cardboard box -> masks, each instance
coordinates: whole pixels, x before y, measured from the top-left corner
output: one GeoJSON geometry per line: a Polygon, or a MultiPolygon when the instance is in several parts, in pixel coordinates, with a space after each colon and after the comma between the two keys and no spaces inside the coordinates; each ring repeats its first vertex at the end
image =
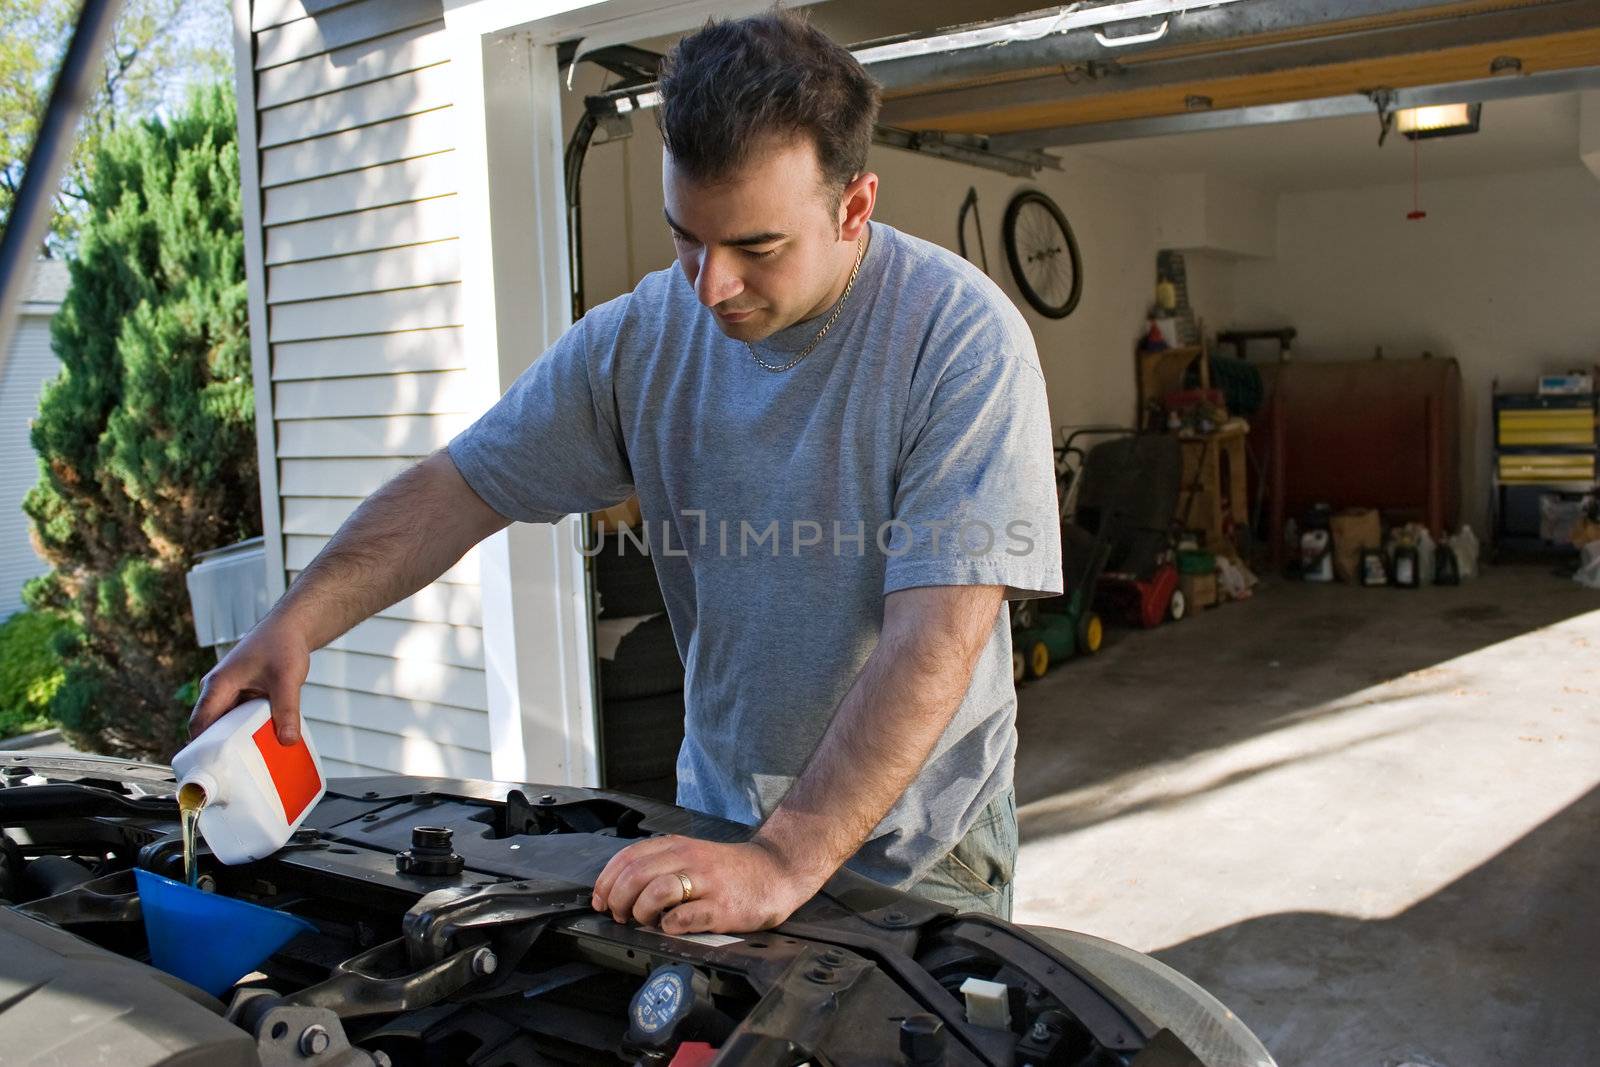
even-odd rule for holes
{"type": "Polygon", "coordinates": [[[1179,587],[1182,591],[1188,611],[1195,611],[1214,606],[1218,603],[1218,585],[1216,574],[1181,574],[1179,587]]]}
{"type": "Polygon", "coordinates": [[[1360,582],[1360,556],[1363,549],[1382,549],[1383,533],[1381,518],[1376,510],[1368,508],[1350,508],[1335,514],[1330,521],[1332,535],[1335,573],[1341,582],[1360,582]]]}

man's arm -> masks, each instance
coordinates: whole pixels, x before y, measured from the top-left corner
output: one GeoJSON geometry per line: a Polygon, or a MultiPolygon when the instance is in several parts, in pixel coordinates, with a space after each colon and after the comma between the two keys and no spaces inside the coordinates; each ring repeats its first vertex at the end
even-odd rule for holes
{"type": "Polygon", "coordinates": [[[472,546],[511,522],[493,509],[468,485],[443,449],[389,481],[357,508],[274,606],[202,681],[200,696],[190,720],[191,734],[197,734],[245,699],[264,695],[270,702],[279,740],[287,744],[299,737],[299,692],[308,674],[310,653],[330,642],[367,617],[424,587],[460,559],[472,546]]]}
{"type": "Polygon", "coordinates": [[[785,867],[824,881],[858,850],[915,778],[965,697],[978,656],[990,637],[1004,594],[1003,586],[911,588],[886,596],[884,626],[879,644],[841,706],[804,771],[754,839],[775,853],[785,867]]]}
{"type": "Polygon", "coordinates": [[[802,775],[749,843],[730,845],[672,836],[646,840],[617,853],[596,882],[593,904],[619,921],[659,922],[667,933],[748,931],[776,926],[813,895],[863,843],[916,776],[965,697],[976,661],[991,633],[1005,593],[1001,586],[949,586],[906,589],[887,595],[880,641],[840,706],[802,775]],[[683,904],[679,872],[690,878],[695,899],[683,904]]]}

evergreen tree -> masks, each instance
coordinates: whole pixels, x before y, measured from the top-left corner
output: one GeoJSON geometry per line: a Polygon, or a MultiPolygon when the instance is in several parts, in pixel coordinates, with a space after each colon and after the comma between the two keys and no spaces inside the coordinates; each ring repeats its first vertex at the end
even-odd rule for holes
{"type": "Polygon", "coordinates": [[[24,501],[38,546],[54,569],[25,590],[29,606],[63,614],[78,625],[61,652],[68,665],[66,679],[51,701],[51,713],[74,744],[108,753],[166,760],[186,739],[187,692],[214,660],[196,645],[184,578],[197,553],[261,532],[234,104],[231,92],[219,86],[192,94],[187,108],[167,121],[149,120],[108,137],[93,165],[77,257],[69,263],[71,286],[51,329],[62,372],[45,390],[31,436],[40,458],[41,479],[24,501]]]}

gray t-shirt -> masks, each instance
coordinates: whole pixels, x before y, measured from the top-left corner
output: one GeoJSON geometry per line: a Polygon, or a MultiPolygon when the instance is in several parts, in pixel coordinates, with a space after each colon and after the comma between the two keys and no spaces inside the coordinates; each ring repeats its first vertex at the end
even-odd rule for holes
{"type": "MultiPolygon", "coordinates": [[[[825,339],[797,365],[778,374],[758,367],[746,345],[723,335],[676,265],[645,276],[633,292],[594,308],[527,369],[494,407],[450,443],[449,452],[468,483],[497,511],[515,520],[551,522],[571,512],[601,509],[637,492],[686,678],[686,737],[677,761],[680,805],[752,825],[771,813],[802,769],[878,640],[885,595],[916,586],[1005,584],[1012,599],[1060,593],[1062,582],[1051,426],[1032,334],[1018,311],[986,275],[940,247],[874,222],[855,288],[825,339]]],[[[1016,741],[1009,619],[1002,610],[977,664],[966,697],[920,774],[847,866],[890,885],[909,886],[958,841],[991,799],[1011,785],[1016,741]]],[[[782,365],[805,347],[825,321],[820,315],[754,345],[766,364],[782,365]]]]}

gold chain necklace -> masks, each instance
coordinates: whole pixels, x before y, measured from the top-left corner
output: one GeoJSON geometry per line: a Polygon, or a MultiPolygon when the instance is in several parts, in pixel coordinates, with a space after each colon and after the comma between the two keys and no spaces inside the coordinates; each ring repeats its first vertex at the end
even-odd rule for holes
{"type": "Polygon", "coordinates": [[[856,280],[864,257],[864,247],[865,233],[858,239],[856,261],[846,287],[834,308],[833,312],[815,337],[796,355],[786,363],[779,365],[770,364],[762,360],[750,342],[744,342],[749,353],[754,362],[763,369],[775,373],[785,371],[800,362],[820,343],[839,317],[856,280]]]}

